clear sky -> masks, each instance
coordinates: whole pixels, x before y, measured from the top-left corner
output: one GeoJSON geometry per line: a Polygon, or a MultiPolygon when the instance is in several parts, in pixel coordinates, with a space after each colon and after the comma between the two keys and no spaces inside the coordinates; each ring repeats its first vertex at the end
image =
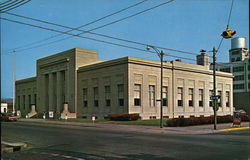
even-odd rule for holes
{"type": "MultiPolygon", "coordinates": [[[[190,52],[198,54],[201,49],[210,51],[213,47],[217,48],[221,39],[220,35],[226,27],[228,20],[231,4],[231,0],[176,0],[167,4],[125,20],[93,31],[94,32],[120,38],[168,48],[190,52]]],[[[98,51],[99,59],[106,60],[129,56],[154,60],[159,60],[156,54],[135,50],[84,39],[78,37],[74,37],[55,43],[50,43],[69,36],[63,35],[46,40],[46,39],[59,33],[54,32],[1,20],[1,93],[4,98],[12,97],[12,57],[10,51],[16,48],[16,60],[15,67],[17,80],[36,76],[36,60],[43,57],[76,47],[89,49],[98,51]],[[41,43],[30,44],[41,40],[41,43]]],[[[62,0],[33,0],[24,5],[14,9],[9,12],[55,23],[71,27],[77,27],[127,7],[143,0],[62,0]]],[[[249,0],[234,0],[230,23],[230,29],[238,31],[235,36],[246,37],[247,48],[249,40],[249,0]]],[[[137,6],[88,26],[81,29],[88,30],[116,20],[139,12],[170,0],[148,0],[137,6]]],[[[51,28],[62,31],[67,31],[67,29],[20,18],[2,13],[0,17],[51,28]]],[[[217,61],[224,62],[228,62],[228,52],[231,44],[231,40],[224,40],[221,46],[217,61]]],[[[146,47],[144,46],[126,43],[110,39],[87,34],[82,34],[84,36],[126,45],[143,49],[146,47]]],[[[172,51],[168,50],[164,50],[165,53],[188,58],[195,59],[197,56],[172,51]]],[[[165,60],[172,60],[177,58],[169,57],[165,57],[165,60]]],[[[183,62],[196,63],[193,61],[183,60],[183,62]]],[[[0,0],[1,3],[8,0],[0,0]]],[[[74,34],[79,33],[75,31],[74,34]]]]}

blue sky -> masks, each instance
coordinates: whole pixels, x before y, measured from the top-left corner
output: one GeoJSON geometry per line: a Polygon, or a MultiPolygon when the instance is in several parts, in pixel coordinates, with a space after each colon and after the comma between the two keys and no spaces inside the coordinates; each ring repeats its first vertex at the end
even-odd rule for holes
{"type": "MultiPolygon", "coordinates": [[[[129,40],[136,41],[148,44],[195,53],[199,53],[200,49],[211,50],[219,45],[221,32],[225,30],[228,19],[231,4],[231,0],[176,0],[172,2],[155,9],[125,20],[94,31],[94,32],[129,40]]],[[[12,57],[10,52],[16,48],[16,80],[36,76],[36,60],[43,57],[76,47],[89,49],[98,51],[99,58],[103,60],[109,60],[126,56],[130,56],[154,60],[160,59],[154,54],[120,47],[75,37],[70,38],[66,40],[39,47],[35,47],[38,45],[51,42],[68,36],[64,35],[32,45],[30,43],[36,42],[58,34],[54,32],[1,20],[1,93],[3,98],[12,97],[12,57]],[[28,47],[18,48],[28,44],[28,47]],[[31,49],[26,49],[30,47],[34,47],[31,49]]],[[[122,1],[114,0],[32,0],[32,1],[9,12],[72,27],[77,27],[134,4],[142,0],[126,0],[122,1]]],[[[234,4],[230,21],[230,28],[238,32],[235,36],[246,37],[247,48],[249,40],[249,0],[234,0],[234,4]]],[[[148,0],[140,5],[81,29],[88,30],[130,15],[162,3],[169,0],[148,0]]],[[[224,40],[218,54],[217,61],[224,62],[228,62],[228,52],[231,42],[230,40],[224,40]]],[[[31,21],[2,13],[1,17],[56,29],[63,31],[68,30],[62,28],[31,21]]],[[[82,34],[85,36],[140,48],[145,50],[145,46],[141,46],[117,41],[95,36],[88,34],[82,34]]],[[[190,55],[172,51],[164,50],[165,53],[188,58],[195,59],[195,55],[190,55]]],[[[165,57],[165,60],[172,60],[177,58],[169,57],[165,57]]],[[[184,62],[195,63],[194,61],[183,60],[184,62]]],[[[1,2],[7,1],[3,0],[1,2]]]]}

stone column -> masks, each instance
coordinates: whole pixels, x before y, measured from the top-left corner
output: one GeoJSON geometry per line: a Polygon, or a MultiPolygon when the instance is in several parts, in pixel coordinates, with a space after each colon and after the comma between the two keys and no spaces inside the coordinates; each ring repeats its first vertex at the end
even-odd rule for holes
{"type": "Polygon", "coordinates": [[[56,115],[60,115],[62,104],[62,74],[60,71],[56,73],[57,79],[56,77],[57,83],[56,92],[57,98],[56,107],[57,105],[56,110],[56,115]]]}
{"type": "Polygon", "coordinates": [[[49,87],[48,85],[49,95],[49,112],[54,110],[53,107],[53,73],[49,73],[49,85],[48,83],[49,87]]]}
{"type": "Polygon", "coordinates": [[[67,63],[67,68],[65,72],[65,103],[68,103],[69,105],[69,84],[70,86],[69,81],[69,60],[67,63]]]}
{"type": "Polygon", "coordinates": [[[44,112],[48,113],[48,109],[49,111],[48,106],[48,100],[49,102],[48,95],[48,85],[47,81],[48,83],[47,79],[48,77],[47,76],[49,75],[44,74],[42,77],[42,84],[43,88],[43,92],[42,96],[43,94],[42,98],[43,102],[42,100],[42,105],[44,105],[44,112]]]}

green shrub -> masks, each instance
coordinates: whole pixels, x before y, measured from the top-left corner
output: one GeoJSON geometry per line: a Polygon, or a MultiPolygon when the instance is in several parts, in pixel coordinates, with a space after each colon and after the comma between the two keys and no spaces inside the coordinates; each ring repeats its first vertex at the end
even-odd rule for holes
{"type": "Polygon", "coordinates": [[[241,121],[246,121],[246,122],[250,120],[250,115],[249,115],[243,114],[245,115],[241,115],[241,121]]]}
{"type": "Polygon", "coordinates": [[[107,117],[111,120],[114,121],[132,121],[140,119],[140,118],[139,114],[130,114],[121,113],[117,114],[111,114],[107,117]]]}
{"type": "MultiPolygon", "coordinates": [[[[212,116],[208,117],[198,117],[182,118],[178,118],[168,119],[166,122],[166,126],[172,127],[177,126],[188,126],[195,125],[210,124],[214,123],[214,117],[212,116]]],[[[229,115],[225,115],[227,116],[217,116],[217,123],[228,123],[233,122],[233,116],[229,115]]],[[[241,121],[249,121],[249,115],[241,115],[241,121]]]]}

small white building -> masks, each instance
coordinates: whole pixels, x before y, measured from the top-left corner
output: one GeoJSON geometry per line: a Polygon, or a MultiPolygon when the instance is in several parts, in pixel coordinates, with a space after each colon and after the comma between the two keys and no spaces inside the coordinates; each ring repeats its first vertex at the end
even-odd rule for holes
{"type": "Polygon", "coordinates": [[[7,113],[7,109],[8,105],[7,103],[1,103],[1,113],[7,113]]]}

